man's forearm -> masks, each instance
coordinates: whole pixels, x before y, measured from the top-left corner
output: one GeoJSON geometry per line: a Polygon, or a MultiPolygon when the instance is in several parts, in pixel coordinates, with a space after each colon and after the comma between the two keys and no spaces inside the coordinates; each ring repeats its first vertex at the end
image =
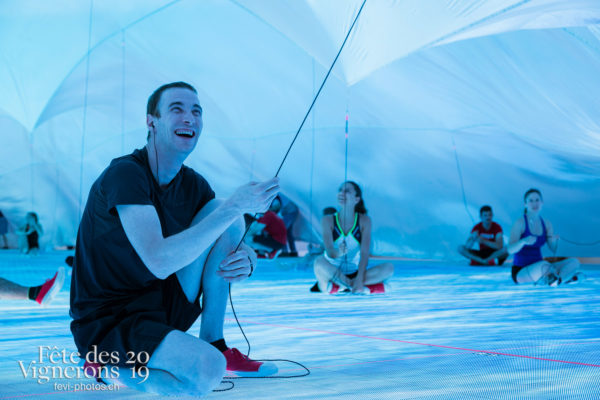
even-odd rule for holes
{"type": "Polygon", "coordinates": [[[205,217],[187,229],[177,234],[164,238],[157,243],[149,261],[153,265],[148,265],[149,269],[158,277],[163,279],[193,262],[215,242],[231,224],[237,220],[241,222],[242,212],[224,202],[223,203],[205,217]]]}
{"type": "Polygon", "coordinates": [[[490,241],[485,239],[481,239],[479,244],[483,244],[491,248],[498,250],[502,248],[503,246],[503,244],[495,241],[490,241]]]}

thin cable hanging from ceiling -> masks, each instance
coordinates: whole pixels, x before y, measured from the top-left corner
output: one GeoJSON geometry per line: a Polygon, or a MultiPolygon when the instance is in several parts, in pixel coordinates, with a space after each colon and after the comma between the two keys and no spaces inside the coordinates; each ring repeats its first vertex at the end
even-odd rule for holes
{"type": "Polygon", "coordinates": [[[462,194],[462,198],[465,210],[470,218],[473,224],[475,224],[475,220],[470,211],[468,207],[465,190],[462,172],[460,165],[455,142],[453,134],[451,137],[453,151],[458,175],[462,194]]]}
{"type": "Polygon", "coordinates": [[[88,100],[89,78],[91,51],[91,41],[93,21],[93,0],[90,0],[89,24],[88,27],[88,41],[86,63],[86,68],[84,84],[83,114],[82,129],[80,163],[80,182],[79,189],[78,208],[77,221],[79,221],[82,215],[83,182],[83,172],[85,148],[85,140],[87,125],[87,112],[88,100]]]}
{"type": "Polygon", "coordinates": [[[125,116],[126,80],[126,40],[125,31],[124,28],[121,32],[121,58],[122,56],[121,62],[122,66],[121,75],[121,153],[125,155],[125,116]]]}

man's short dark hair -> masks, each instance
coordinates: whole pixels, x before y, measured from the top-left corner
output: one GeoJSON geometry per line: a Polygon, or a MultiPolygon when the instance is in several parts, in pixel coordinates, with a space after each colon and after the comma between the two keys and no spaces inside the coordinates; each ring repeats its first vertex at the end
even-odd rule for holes
{"type": "MultiPolygon", "coordinates": [[[[174,82],[167,84],[161,86],[154,91],[149,98],[147,104],[147,114],[160,118],[160,113],[158,107],[162,94],[165,90],[172,88],[182,88],[190,90],[196,94],[197,94],[197,90],[191,85],[182,81],[174,82]]],[[[148,131],[147,140],[150,138],[150,131],[148,131]]]]}
{"type": "Polygon", "coordinates": [[[480,215],[484,213],[482,212],[492,212],[492,210],[491,206],[487,205],[485,205],[480,208],[480,215]]]}
{"type": "Polygon", "coordinates": [[[192,91],[197,94],[197,90],[191,85],[185,82],[180,81],[178,82],[174,82],[167,84],[163,85],[156,89],[148,99],[147,108],[147,114],[152,115],[156,117],[160,117],[160,113],[158,109],[158,105],[163,92],[168,89],[173,88],[184,88],[192,91]]]}

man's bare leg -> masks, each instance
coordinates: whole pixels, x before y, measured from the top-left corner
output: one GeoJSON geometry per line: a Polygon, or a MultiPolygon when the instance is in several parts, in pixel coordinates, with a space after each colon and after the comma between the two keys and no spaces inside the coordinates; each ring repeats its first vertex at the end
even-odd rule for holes
{"type": "Polygon", "coordinates": [[[22,286],[6,279],[0,277],[0,300],[28,300],[29,287],[22,286]]]}
{"type": "MultiPolygon", "coordinates": [[[[170,332],[157,347],[148,364],[148,379],[142,383],[143,378],[137,377],[132,378],[130,369],[122,369],[118,380],[106,379],[107,381],[126,385],[144,391],[163,394],[181,394],[202,395],[208,393],[219,384],[225,372],[226,364],[224,355],[209,343],[223,338],[223,328],[229,284],[216,273],[221,261],[234,250],[243,234],[243,223],[241,219],[226,230],[211,248],[207,250],[196,260],[176,273],[179,282],[188,300],[194,303],[202,288],[203,306],[201,330],[199,338],[177,330],[170,332]]],[[[192,224],[196,223],[218,207],[220,201],[214,200],[205,206],[195,217],[192,224]]]]}
{"type": "MultiPolygon", "coordinates": [[[[178,279],[189,301],[195,301],[202,286],[203,308],[201,316],[201,322],[200,338],[210,343],[223,338],[223,328],[229,285],[224,279],[216,274],[222,260],[234,251],[242,237],[244,230],[243,220],[240,218],[225,231],[211,248],[199,257],[196,261],[177,272],[178,279]]],[[[204,207],[195,217],[192,224],[196,223],[218,207],[221,202],[217,200],[213,200],[204,207]]]]}
{"type": "Polygon", "coordinates": [[[485,265],[488,263],[483,259],[482,258],[470,253],[466,247],[461,245],[457,249],[460,254],[467,258],[476,262],[480,264],[485,265]]]}
{"type": "Polygon", "coordinates": [[[123,367],[119,369],[119,377],[114,379],[109,375],[103,379],[109,383],[121,384],[138,390],[165,395],[180,395],[184,394],[198,396],[207,394],[219,385],[224,374],[226,365],[225,358],[216,348],[196,337],[174,329],[163,339],[152,355],[147,365],[147,370],[139,370],[132,378],[132,369],[123,367]]]}
{"type": "Polygon", "coordinates": [[[504,260],[502,260],[503,263],[506,258],[507,258],[509,254],[506,247],[501,248],[495,251],[489,256],[482,261],[486,264],[488,264],[491,260],[498,259],[504,256],[504,260]]]}
{"type": "Polygon", "coordinates": [[[229,290],[229,283],[216,273],[222,260],[234,251],[242,238],[244,231],[244,224],[242,218],[231,225],[217,241],[213,247],[206,261],[202,278],[203,302],[203,311],[201,317],[201,323],[200,338],[210,343],[224,338],[223,332],[224,318],[226,309],[229,290]]]}

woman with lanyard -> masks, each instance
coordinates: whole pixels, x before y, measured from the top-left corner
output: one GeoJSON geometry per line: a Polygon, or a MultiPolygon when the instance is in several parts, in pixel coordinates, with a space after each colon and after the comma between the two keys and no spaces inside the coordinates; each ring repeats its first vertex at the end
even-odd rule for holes
{"type": "Polygon", "coordinates": [[[385,263],[367,269],[369,258],[371,238],[371,219],[367,214],[360,187],[355,182],[347,181],[341,185],[338,194],[339,209],[337,213],[325,216],[322,221],[322,232],[325,250],[325,254],[315,260],[314,269],[320,291],[333,294],[343,291],[350,291],[355,294],[366,293],[385,293],[384,281],[392,276],[394,269],[392,263],[385,263]]]}
{"type": "Polygon", "coordinates": [[[558,244],[558,238],[555,234],[551,222],[540,215],[543,203],[542,193],[537,189],[532,188],[524,194],[525,210],[524,215],[515,222],[512,228],[507,252],[515,254],[512,269],[512,279],[517,284],[529,283],[556,286],[560,284],[576,282],[581,280],[582,276],[578,271],[580,263],[576,258],[560,258],[554,257],[549,261],[542,258],[541,247],[546,243],[552,252],[556,252],[558,244]]]}

